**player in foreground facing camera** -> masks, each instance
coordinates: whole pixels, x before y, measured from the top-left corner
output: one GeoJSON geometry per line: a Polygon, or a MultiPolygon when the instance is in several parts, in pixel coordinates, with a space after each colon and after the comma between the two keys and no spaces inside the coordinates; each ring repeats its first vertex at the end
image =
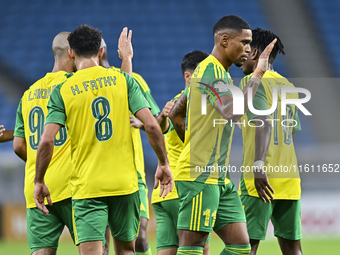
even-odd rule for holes
{"type": "MultiPolygon", "coordinates": [[[[173,192],[165,198],[159,197],[159,188],[152,191],[152,205],[154,210],[157,223],[157,230],[156,234],[157,246],[157,255],[176,255],[179,245],[177,225],[179,206],[180,202],[178,196],[175,186],[173,192]]],[[[174,176],[175,174],[176,165],[183,148],[183,143],[178,136],[172,124],[170,122],[170,126],[165,136],[165,143],[169,160],[169,166],[174,176]]],[[[185,82],[185,89],[188,85],[191,77],[197,65],[207,57],[209,57],[207,53],[200,51],[193,51],[184,56],[181,67],[185,82]]],[[[209,255],[209,241],[208,239],[205,245],[203,255],[209,255]]],[[[171,101],[177,100],[183,92],[183,91],[174,97],[171,101]]]]}
{"type": "MultiPolygon", "coordinates": [[[[292,165],[298,165],[294,145],[294,133],[301,130],[297,107],[293,105],[286,105],[286,115],[281,115],[281,88],[290,87],[294,89],[294,85],[278,73],[274,71],[273,64],[278,53],[284,53],[284,47],[280,39],[271,31],[258,28],[252,31],[251,51],[246,61],[241,68],[246,76],[240,81],[240,89],[244,87],[251,78],[259,60],[260,55],[268,44],[276,37],[277,41],[269,57],[269,68],[263,77],[253,100],[253,107],[258,110],[269,110],[273,104],[273,90],[277,88],[278,98],[277,107],[274,113],[265,116],[257,115],[249,111],[241,118],[243,141],[243,167],[255,167],[253,172],[244,172],[241,176],[239,191],[246,215],[248,232],[251,245],[251,254],[255,255],[260,241],[265,239],[268,223],[270,218],[274,226],[274,234],[278,239],[283,255],[302,254],[301,243],[301,207],[300,200],[301,190],[299,173],[281,172],[270,171],[270,167],[284,166],[288,168],[292,165]],[[285,122],[285,127],[280,123],[285,122]],[[248,125],[248,121],[254,122],[248,125]]],[[[298,98],[298,93],[289,93],[286,98],[298,98]]]]}
{"type": "Polygon", "coordinates": [[[173,182],[167,159],[163,137],[158,124],[150,112],[148,103],[144,100],[137,85],[129,75],[116,70],[107,69],[97,65],[104,51],[100,48],[102,36],[100,31],[86,25],[82,25],[71,32],[68,38],[70,46],[69,52],[74,61],[78,71],[64,83],[56,87],[51,96],[48,106],[49,112],[47,116],[44,131],[38,148],[36,170],[34,199],[38,207],[47,215],[48,211],[43,202],[45,197],[50,201],[48,189],[44,182],[44,176],[53,151],[51,144],[54,136],[62,126],[66,126],[71,138],[71,156],[73,164],[73,173],[71,179],[75,240],[81,254],[95,254],[102,255],[102,245],[108,220],[114,241],[116,254],[135,254],[134,242],[137,235],[139,223],[140,201],[138,191],[138,180],[133,155],[133,149],[130,129],[129,110],[138,116],[145,125],[150,143],[158,156],[159,162],[155,177],[155,187],[161,182],[161,191],[165,195],[172,190],[173,182]]]}
{"type": "Polygon", "coordinates": [[[70,178],[72,170],[70,142],[66,128],[62,128],[52,142],[53,156],[48,167],[49,171],[45,178],[45,182],[48,186],[51,192],[50,196],[54,203],[53,206],[46,206],[50,212],[46,217],[41,213],[36,206],[33,196],[34,190],[34,181],[37,150],[44,127],[48,101],[53,90],[60,84],[66,81],[69,74],[74,71],[73,61],[68,52],[69,45],[67,39],[69,32],[61,32],[53,39],[52,48],[55,60],[54,66],[52,71],[32,85],[24,94],[18,107],[15,128],[13,146],[15,153],[26,162],[25,173],[25,185],[24,190],[26,201],[27,211],[27,233],[28,245],[33,255],[47,254],[51,255],[55,254],[58,246],[59,238],[66,224],[74,241],[72,218],[72,208],[70,182],[70,178]]]}
{"type": "MultiPolygon", "coordinates": [[[[197,66],[189,85],[176,103],[169,116],[179,136],[184,142],[184,147],[177,164],[175,180],[180,202],[180,206],[178,219],[179,247],[177,254],[202,254],[204,245],[209,233],[214,230],[225,243],[225,247],[221,254],[249,254],[250,246],[245,217],[241,202],[233,183],[226,177],[226,173],[215,169],[223,169],[228,165],[232,136],[234,127],[229,124],[231,121],[237,122],[242,115],[233,114],[233,97],[230,90],[234,90],[228,70],[231,65],[241,66],[247,58],[250,51],[250,44],[252,36],[250,25],[242,19],[233,15],[222,17],[215,25],[213,31],[215,44],[211,54],[197,66]],[[229,123],[213,127],[214,119],[226,119],[229,123]],[[202,101],[206,103],[206,111],[202,114],[202,101]]],[[[254,74],[242,92],[245,99],[247,95],[250,87],[254,95],[268,66],[268,57],[275,43],[275,39],[267,47],[262,54],[254,74]]],[[[243,108],[248,109],[247,99],[243,108]]]]}
{"type": "MultiPolygon", "coordinates": [[[[148,189],[146,185],[144,163],[143,147],[139,128],[130,127],[131,131],[134,154],[134,159],[137,170],[138,178],[138,184],[140,199],[140,225],[137,239],[136,240],[136,254],[145,255],[152,255],[147,238],[147,229],[149,218],[149,210],[148,189]]],[[[127,56],[130,60],[122,62],[121,69],[111,66],[108,61],[107,52],[107,47],[104,39],[102,39],[101,48],[104,48],[104,53],[98,64],[106,68],[110,68],[123,71],[131,75],[132,77],[139,86],[143,96],[148,101],[152,115],[162,122],[163,110],[159,117],[160,111],[156,103],[151,94],[151,91],[143,78],[139,74],[132,72],[132,64],[131,59],[133,58],[133,51],[131,41],[131,30],[127,39],[130,43],[130,47],[125,47],[129,52],[123,52],[124,49],[118,49],[120,58],[124,60],[127,56]],[[121,57],[123,53],[124,57],[121,57]]],[[[106,230],[106,241],[104,255],[109,254],[109,238],[110,240],[109,227],[106,230]]],[[[134,122],[142,123],[134,117],[130,117],[130,121],[134,122]]],[[[122,44],[124,43],[122,35],[121,35],[119,43],[122,44]]],[[[123,30],[123,34],[127,34],[127,30],[123,30]]],[[[163,125],[162,129],[167,127],[163,125]]]]}

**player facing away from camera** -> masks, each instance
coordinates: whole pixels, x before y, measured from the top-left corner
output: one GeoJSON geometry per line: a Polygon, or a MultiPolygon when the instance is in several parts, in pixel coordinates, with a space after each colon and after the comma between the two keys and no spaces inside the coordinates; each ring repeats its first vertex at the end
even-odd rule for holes
{"type": "MultiPolygon", "coordinates": [[[[173,190],[166,198],[159,197],[159,189],[153,190],[151,202],[154,210],[157,223],[156,242],[158,255],[175,255],[179,246],[177,224],[179,207],[180,201],[175,186],[173,190]]],[[[165,135],[165,143],[169,160],[169,166],[174,176],[178,159],[183,149],[183,143],[177,134],[171,122],[170,121],[170,126],[165,135]]],[[[181,64],[182,72],[185,82],[185,87],[187,87],[194,71],[198,64],[205,59],[208,55],[207,53],[200,51],[194,51],[185,55],[181,64]]],[[[208,255],[209,253],[209,241],[208,239],[205,245],[203,254],[208,255]]],[[[183,91],[170,100],[173,102],[178,99],[183,92],[183,91]]]]}
{"type": "Polygon", "coordinates": [[[56,254],[59,238],[66,224],[74,241],[72,218],[72,208],[70,182],[70,178],[72,170],[71,157],[70,140],[65,127],[60,129],[58,134],[52,140],[53,157],[48,167],[49,171],[45,177],[45,182],[51,192],[50,197],[54,202],[53,206],[46,206],[50,213],[46,216],[41,213],[37,208],[33,197],[34,189],[34,180],[38,145],[41,139],[47,114],[47,107],[48,101],[53,90],[60,84],[66,81],[69,74],[74,71],[73,61],[68,52],[69,45],[67,39],[69,32],[61,32],[53,39],[52,48],[55,60],[53,70],[44,77],[36,82],[24,93],[17,110],[16,122],[14,136],[13,147],[16,154],[26,162],[25,171],[25,185],[24,190],[26,201],[27,211],[27,233],[28,245],[33,255],[46,254],[56,254]]]}
{"type": "MultiPolygon", "coordinates": [[[[197,66],[188,86],[171,111],[169,116],[179,136],[184,142],[184,147],[177,163],[175,179],[180,202],[178,221],[179,247],[177,254],[202,254],[204,245],[209,233],[214,230],[225,243],[225,247],[220,254],[249,254],[250,247],[245,217],[239,196],[233,184],[227,177],[224,169],[228,166],[231,143],[234,126],[230,122],[237,122],[242,115],[233,115],[233,97],[230,89],[233,90],[232,80],[228,72],[229,67],[233,64],[240,67],[248,57],[252,35],[250,25],[242,19],[233,15],[222,17],[213,27],[214,47],[211,54],[197,66]],[[227,119],[227,124],[213,126],[214,119],[227,119]],[[202,114],[202,101],[206,101],[206,112],[202,114]],[[225,85],[230,85],[227,90],[225,85]]],[[[275,39],[267,47],[262,54],[253,76],[245,87],[242,97],[247,98],[249,87],[254,95],[268,66],[268,57],[275,43],[275,39]]],[[[244,100],[244,110],[248,109],[247,100],[244,100]]]]}
{"type": "MultiPolygon", "coordinates": [[[[138,184],[140,199],[140,225],[138,235],[135,246],[136,250],[136,254],[145,255],[152,255],[147,238],[147,229],[149,218],[149,210],[148,189],[146,185],[142,142],[139,128],[130,127],[131,131],[134,154],[134,159],[137,170],[138,178],[138,184]]],[[[124,49],[118,48],[119,55],[122,60],[121,70],[109,64],[107,54],[107,46],[103,38],[100,48],[104,48],[104,53],[98,64],[106,68],[110,68],[123,71],[131,75],[132,77],[139,86],[144,98],[148,101],[151,113],[157,120],[161,120],[159,124],[163,122],[162,118],[166,118],[163,113],[159,114],[160,111],[155,101],[152,96],[151,91],[143,78],[139,74],[132,72],[132,65],[131,60],[133,57],[133,50],[130,42],[131,47],[124,48],[130,51],[126,52],[123,52],[124,49]],[[124,61],[126,57],[130,58],[130,61],[124,61]],[[122,58],[122,54],[124,54],[125,58],[122,58]]],[[[104,249],[104,255],[109,254],[109,238],[110,240],[109,227],[106,230],[106,243],[104,249]]],[[[127,39],[127,40],[131,42],[131,30],[127,39]]],[[[122,35],[119,44],[124,44],[122,35]]],[[[161,129],[167,129],[167,125],[162,125],[161,129]]],[[[135,117],[130,117],[130,120],[137,121],[135,117]]],[[[128,33],[124,29],[122,33],[128,33]]],[[[138,120],[138,123],[143,123],[138,120]]],[[[129,115],[132,115],[131,111],[129,115]]]]}
{"type": "MultiPolygon", "coordinates": [[[[240,82],[241,90],[247,84],[256,68],[260,56],[267,44],[277,37],[277,41],[269,57],[269,68],[263,77],[253,100],[253,107],[258,110],[269,110],[274,103],[273,89],[277,89],[278,97],[277,107],[273,114],[263,116],[254,114],[248,110],[241,119],[243,140],[243,167],[253,167],[254,171],[242,173],[240,182],[239,191],[246,215],[248,232],[251,245],[251,253],[255,255],[260,241],[265,239],[268,223],[270,218],[274,226],[274,234],[278,239],[283,255],[297,255],[302,254],[300,239],[301,239],[301,208],[300,199],[301,191],[299,173],[291,173],[287,171],[270,171],[271,167],[284,167],[288,169],[292,166],[297,166],[297,160],[294,145],[294,134],[301,129],[297,106],[288,104],[285,109],[286,115],[281,115],[281,88],[294,88],[294,85],[278,73],[274,71],[273,64],[278,53],[284,54],[284,47],[279,37],[270,31],[257,28],[252,31],[251,50],[247,59],[241,68],[246,76],[240,82]]],[[[288,93],[287,98],[298,99],[298,93],[288,93]]]]}
{"type": "Polygon", "coordinates": [[[104,50],[100,48],[102,36],[100,31],[87,25],[81,25],[72,32],[68,38],[70,46],[69,52],[74,61],[78,71],[64,83],[56,87],[52,94],[49,102],[45,128],[38,148],[36,169],[34,198],[38,207],[47,215],[48,211],[43,202],[45,197],[50,201],[48,188],[44,183],[44,176],[53,151],[52,140],[55,135],[62,126],[66,126],[67,130],[70,135],[72,167],[71,185],[75,240],[81,254],[91,254],[102,255],[102,247],[108,221],[114,239],[115,254],[135,254],[135,239],[137,235],[139,223],[140,201],[138,190],[138,178],[133,156],[133,147],[130,128],[129,110],[133,113],[144,123],[148,138],[159,160],[155,176],[155,186],[161,184],[161,192],[164,196],[172,190],[173,182],[171,172],[169,168],[163,137],[159,126],[148,108],[148,103],[143,97],[138,86],[130,76],[117,70],[103,68],[98,64],[104,50]]]}

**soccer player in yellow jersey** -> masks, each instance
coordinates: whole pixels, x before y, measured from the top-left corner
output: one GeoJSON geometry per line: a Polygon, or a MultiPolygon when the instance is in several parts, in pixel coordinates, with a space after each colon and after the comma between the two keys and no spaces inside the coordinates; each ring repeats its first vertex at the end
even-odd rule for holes
{"type": "MultiPolygon", "coordinates": [[[[140,209],[140,226],[138,236],[136,240],[136,255],[152,255],[148,242],[147,237],[147,228],[149,217],[149,211],[148,190],[146,185],[144,163],[144,159],[142,143],[139,128],[135,128],[131,123],[131,130],[136,167],[138,174],[138,185],[141,204],[140,209]]],[[[151,91],[143,78],[139,74],[132,72],[132,63],[129,67],[128,63],[122,63],[121,69],[131,75],[132,77],[140,87],[142,94],[149,103],[151,112],[159,122],[159,124],[162,124],[162,119],[163,113],[159,114],[159,109],[151,94],[151,91]]],[[[99,64],[104,67],[119,70],[119,68],[114,67],[109,64],[107,54],[107,47],[104,39],[102,39],[101,48],[104,48],[104,52],[99,64]]],[[[109,227],[106,230],[106,235],[105,254],[109,254],[109,240],[110,236],[109,231],[109,227]]],[[[130,117],[131,122],[137,122],[137,118],[130,117]]],[[[132,59],[133,55],[132,45],[131,47],[131,53],[129,57],[132,59]]],[[[118,49],[120,57],[122,49],[118,49]]],[[[162,126],[166,129],[166,124],[162,126]]],[[[131,40],[130,36],[127,40],[131,40]]],[[[138,119],[138,123],[141,123],[138,119]]],[[[125,42],[120,42],[121,44],[125,42]]]]}
{"type": "Polygon", "coordinates": [[[47,214],[48,212],[43,201],[45,197],[50,201],[48,188],[44,183],[44,176],[53,151],[52,140],[55,135],[62,126],[66,126],[70,138],[73,169],[71,180],[74,232],[76,244],[79,244],[79,252],[83,255],[91,254],[102,255],[102,243],[104,239],[105,231],[108,221],[113,238],[116,254],[135,254],[135,248],[134,241],[137,235],[139,223],[140,202],[138,190],[138,179],[133,154],[133,147],[130,128],[129,110],[137,116],[144,124],[149,140],[157,155],[159,160],[155,176],[155,187],[161,185],[161,194],[165,195],[172,190],[173,182],[160,127],[150,112],[148,103],[143,97],[138,86],[130,76],[117,70],[103,68],[98,65],[104,49],[100,48],[102,36],[100,31],[86,25],[81,25],[72,32],[68,38],[70,46],[69,52],[73,59],[78,71],[64,83],[56,87],[50,98],[45,128],[39,146],[37,156],[34,197],[38,208],[47,214]]]}
{"type": "MultiPolygon", "coordinates": [[[[178,237],[177,224],[179,205],[179,201],[176,188],[174,187],[173,192],[164,198],[159,197],[159,189],[153,189],[151,202],[154,210],[157,223],[157,230],[156,234],[157,246],[157,255],[174,255],[177,253],[177,249],[179,245],[178,237]]],[[[183,148],[183,143],[178,136],[173,126],[170,121],[170,125],[165,135],[165,143],[168,155],[170,168],[174,176],[175,174],[176,165],[183,148]]],[[[193,51],[184,56],[181,66],[182,72],[185,82],[185,87],[187,87],[194,71],[198,64],[205,59],[208,55],[207,53],[200,51],[193,51]]],[[[204,248],[204,255],[209,255],[209,241],[204,248]]],[[[179,98],[183,91],[174,97],[171,101],[174,101],[179,98]]]]}
{"type": "MultiPolygon", "coordinates": [[[[273,89],[277,89],[278,97],[277,107],[274,113],[263,116],[252,113],[248,110],[241,120],[243,139],[243,167],[255,167],[253,172],[244,172],[241,177],[239,191],[246,215],[248,231],[251,245],[251,253],[255,255],[260,241],[265,239],[268,223],[270,218],[274,226],[274,234],[278,239],[283,255],[302,254],[300,239],[301,239],[301,212],[300,197],[301,191],[299,173],[292,173],[286,170],[297,168],[297,160],[294,147],[294,134],[301,129],[296,105],[286,105],[286,115],[281,115],[281,88],[290,87],[294,88],[294,85],[278,73],[274,71],[273,64],[278,53],[284,53],[284,47],[280,39],[271,31],[258,28],[252,31],[251,52],[242,67],[243,73],[248,75],[241,80],[240,86],[241,90],[252,76],[260,56],[266,45],[277,37],[277,41],[269,57],[269,68],[263,77],[253,100],[253,107],[258,110],[266,110],[271,109],[273,102],[273,89]]],[[[298,98],[298,93],[289,93],[286,98],[298,98]]]]}
{"type": "Polygon", "coordinates": [[[13,140],[13,136],[14,130],[6,130],[3,125],[0,125],[0,143],[9,141],[13,140]]]}
{"type": "Polygon", "coordinates": [[[71,191],[69,182],[72,170],[70,144],[70,140],[65,128],[60,129],[59,134],[54,138],[53,136],[54,153],[49,167],[49,171],[45,178],[45,182],[51,192],[50,196],[54,203],[53,206],[46,205],[50,213],[45,217],[37,208],[33,197],[36,156],[38,145],[43,131],[45,119],[47,114],[47,104],[53,90],[67,79],[67,75],[74,71],[73,61],[68,52],[69,45],[67,40],[68,32],[61,32],[53,39],[52,48],[55,60],[53,70],[44,77],[32,85],[24,94],[18,106],[14,136],[13,147],[16,154],[26,162],[25,173],[25,184],[24,191],[26,200],[27,212],[27,231],[28,245],[33,255],[44,254],[56,254],[56,250],[58,246],[58,240],[66,224],[73,238],[71,191]]]}
{"type": "MultiPolygon", "coordinates": [[[[225,247],[220,254],[225,255],[230,254],[249,254],[250,246],[245,217],[241,202],[233,183],[226,176],[226,169],[228,165],[232,136],[234,127],[230,122],[236,122],[241,118],[243,113],[234,113],[233,101],[240,101],[248,96],[248,87],[255,94],[263,75],[267,71],[268,57],[275,43],[275,40],[269,44],[262,54],[254,74],[242,92],[233,86],[228,70],[231,65],[241,66],[247,58],[249,52],[252,35],[250,26],[245,20],[233,15],[222,17],[213,27],[214,41],[214,47],[211,54],[197,66],[191,78],[189,85],[176,103],[169,116],[179,136],[184,142],[183,150],[178,160],[175,175],[176,186],[180,201],[178,221],[179,245],[177,254],[202,254],[204,245],[209,233],[214,230],[225,243],[225,247]],[[214,127],[215,119],[227,121],[214,127]],[[238,98],[232,95],[231,90],[239,92],[238,98]],[[202,106],[206,107],[203,112],[202,106]]],[[[245,99],[243,107],[246,111],[249,105],[245,99]]]]}

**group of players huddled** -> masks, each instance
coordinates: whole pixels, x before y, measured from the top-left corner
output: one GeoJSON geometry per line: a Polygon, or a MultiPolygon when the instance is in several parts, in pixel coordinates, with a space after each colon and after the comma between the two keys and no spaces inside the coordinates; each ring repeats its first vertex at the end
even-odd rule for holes
{"type": "MultiPolygon", "coordinates": [[[[248,101],[244,100],[244,115],[234,114],[233,107],[236,98],[225,85],[234,85],[228,70],[232,64],[242,68],[245,75],[239,85],[245,99],[252,92],[252,107],[258,110],[269,110],[273,103],[272,88],[278,88],[278,101],[280,101],[280,87],[295,87],[272,68],[278,52],[284,54],[282,41],[273,33],[259,28],[253,30],[245,20],[232,14],[221,18],[213,27],[214,47],[210,55],[201,51],[194,51],[185,55],[181,66],[186,88],[166,104],[162,111],[158,108],[147,84],[140,75],[132,72],[133,47],[131,43],[132,31],[124,27],[118,42],[118,53],[122,61],[121,68],[110,66],[107,57],[107,48],[100,31],[87,25],[82,25],[71,32],[61,32],[53,39],[52,48],[55,60],[53,70],[35,83],[25,92],[18,106],[14,134],[0,126],[0,142],[12,140],[15,153],[26,162],[24,190],[27,208],[27,232],[28,244],[32,254],[56,254],[59,238],[66,225],[81,255],[109,254],[110,231],[113,238],[115,254],[151,254],[146,235],[149,216],[148,190],[145,179],[144,160],[140,129],[146,132],[149,141],[158,158],[158,163],[151,203],[155,213],[157,224],[157,255],[194,254],[209,254],[210,233],[214,230],[226,246],[220,254],[256,254],[260,240],[265,240],[268,223],[271,219],[283,254],[302,254],[300,241],[301,231],[300,179],[298,174],[270,172],[262,170],[267,165],[298,165],[293,142],[295,132],[301,130],[296,105],[287,105],[286,114],[295,120],[296,125],[279,125],[286,115],[280,115],[280,102],[274,114],[257,115],[250,111],[248,101]],[[242,173],[238,193],[225,171],[214,171],[229,165],[229,157],[235,125],[229,125],[231,121],[241,126],[243,139],[243,166],[250,166],[252,171],[242,173]],[[215,119],[227,120],[223,125],[212,125],[215,119]],[[206,104],[206,110],[202,111],[202,103],[206,104]]],[[[298,98],[297,93],[290,93],[289,98],[298,98]]]]}

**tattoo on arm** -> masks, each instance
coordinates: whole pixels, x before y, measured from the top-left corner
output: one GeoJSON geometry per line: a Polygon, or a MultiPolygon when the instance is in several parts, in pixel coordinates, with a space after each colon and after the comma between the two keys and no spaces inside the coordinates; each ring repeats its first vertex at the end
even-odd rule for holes
{"type": "Polygon", "coordinates": [[[169,115],[170,118],[178,135],[183,142],[184,140],[185,133],[186,115],[187,97],[183,94],[182,94],[172,109],[169,115]]]}

